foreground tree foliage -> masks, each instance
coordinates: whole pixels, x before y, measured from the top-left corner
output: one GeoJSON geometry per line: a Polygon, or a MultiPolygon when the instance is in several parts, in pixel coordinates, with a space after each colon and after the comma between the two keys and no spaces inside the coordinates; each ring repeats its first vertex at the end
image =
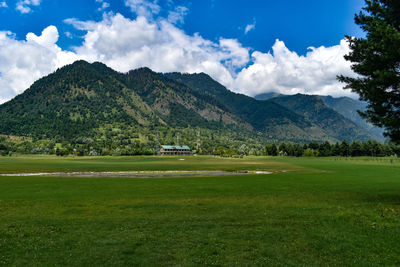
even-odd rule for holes
{"type": "Polygon", "coordinates": [[[353,63],[352,68],[354,72],[361,75],[355,78],[351,77],[339,76],[338,79],[343,82],[347,83],[346,87],[359,94],[360,99],[368,102],[368,106],[366,111],[360,114],[374,124],[380,127],[386,127],[385,135],[389,137],[395,142],[400,143],[400,1],[396,0],[367,0],[364,11],[355,16],[355,21],[366,33],[366,38],[356,38],[347,36],[351,51],[345,58],[347,60],[353,63]]]}

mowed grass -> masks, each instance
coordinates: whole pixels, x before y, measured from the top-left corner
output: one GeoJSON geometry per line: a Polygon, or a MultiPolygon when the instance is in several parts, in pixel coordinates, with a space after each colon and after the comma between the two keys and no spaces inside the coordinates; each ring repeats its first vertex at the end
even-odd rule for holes
{"type": "Polygon", "coordinates": [[[126,265],[220,265],[225,266],[242,265],[400,265],[400,164],[395,161],[363,158],[352,160],[329,158],[324,159],[306,158],[275,158],[259,157],[239,159],[225,159],[210,157],[188,157],[182,162],[179,157],[131,157],[87,158],[17,157],[13,158],[0,158],[0,173],[67,171],[181,170],[269,170],[275,173],[268,175],[140,179],[120,178],[22,177],[0,177],[0,264],[20,266],[67,265],[71,266],[126,265]]]}
{"type": "Polygon", "coordinates": [[[281,170],[286,165],[292,168],[297,168],[302,167],[273,161],[266,161],[265,158],[258,157],[239,159],[212,157],[188,157],[172,156],[168,157],[152,156],[122,157],[79,157],[75,158],[71,157],[37,156],[21,156],[17,157],[0,157],[0,173],[29,173],[52,172],[80,172],[91,171],[95,172],[112,171],[156,171],[179,170],[211,170],[230,171],[253,170],[262,170],[267,168],[269,170],[281,170]]]}

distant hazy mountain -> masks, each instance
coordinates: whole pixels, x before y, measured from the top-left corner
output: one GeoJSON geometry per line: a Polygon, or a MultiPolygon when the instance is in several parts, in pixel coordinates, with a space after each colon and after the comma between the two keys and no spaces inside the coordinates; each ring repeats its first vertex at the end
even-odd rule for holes
{"type": "Polygon", "coordinates": [[[283,96],[282,94],[274,92],[271,92],[267,93],[259,94],[253,97],[257,100],[265,101],[263,100],[269,100],[269,99],[281,96],[283,96]]]}
{"type": "MultiPolygon", "coordinates": [[[[331,96],[317,96],[323,101],[325,105],[353,122],[357,125],[363,128],[373,135],[375,139],[382,141],[384,140],[383,129],[375,126],[369,123],[357,113],[358,110],[363,111],[366,109],[367,103],[347,97],[340,97],[336,98],[331,96]]],[[[254,96],[255,99],[264,101],[279,97],[283,97],[287,95],[285,95],[274,92],[265,93],[254,96]]],[[[312,95],[304,95],[309,97],[311,101],[314,96],[312,95]]]]}
{"type": "Polygon", "coordinates": [[[366,129],[379,139],[383,141],[383,129],[375,126],[369,123],[363,118],[358,114],[357,110],[363,111],[366,109],[367,103],[347,97],[343,97],[335,98],[331,96],[319,96],[324,101],[325,105],[326,105],[354,122],[358,125],[366,129]]]}
{"type": "MultiPolygon", "coordinates": [[[[357,139],[361,139],[365,138],[366,132],[363,128],[357,126],[356,124],[334,110],[326,106],[319,96],[298,94],[294,95],[276,97],[269,100],[279,104],[303,116],[314,124],[323,129],[326,134],[339,140],[347,139],[349,135],[357,139]]],[[[372,134],[369,134],[369,138],[374,138],[372,134]]]]}
{"type": "Polygon", "coordinates": [[[176,73],[162,74],[156,73],[147,68],[133,70],[125,74],[117,72],[101,63],[90,64],[84,61],[77,61],[37,81],[25,92],[0,106],[0,134],[6,134],[63,139],[98,136],[106,131],[120,131],[119,135],[132,134],[132,128],[139,132],[160,127],[171,129],[192,127],[209,130],[215,137],[227,136],[246,142],[250,136],[260,140],[321,141],[326,140],[335,141],[344,139],[351,140],[358,139],[365,140],[371,138],[370,134],[328,107],[319,99],[296,96],[297,99],[278,97],[265,101],[260,101],[244,95],[233,93],[204,73],[198,74],[186,74],[176,73]]]}

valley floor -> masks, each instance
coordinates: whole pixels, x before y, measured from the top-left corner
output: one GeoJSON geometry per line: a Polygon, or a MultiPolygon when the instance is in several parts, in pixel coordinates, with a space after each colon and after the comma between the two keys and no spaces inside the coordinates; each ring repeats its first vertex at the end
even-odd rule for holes
{"type": "Polygon", "coordinates": [[[250,157],[235,159],[212,157],[166,157],[103,157],[65,158],[45,156],[23,156],[19,157],[0,157],[0,174],[55,172],[192,171],[267,171],[273,174],[227,175],[220,176],[150,179],[62,177],[24,176],[0,176],[0,265],[28,266],[41,265],[225,265],[400,265],[400,161],[396,158],[324,158],[250,157]]]}

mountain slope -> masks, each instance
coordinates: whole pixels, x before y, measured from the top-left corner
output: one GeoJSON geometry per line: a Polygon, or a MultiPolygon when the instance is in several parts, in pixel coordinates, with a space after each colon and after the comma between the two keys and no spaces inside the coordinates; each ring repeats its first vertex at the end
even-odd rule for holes
{"type": "Polygon", "coordinates": [[[138,95],[161,117],[172,126],[181,126],[185,127],[190,125],[195,126],[200,126],[207,127],[208,122],[221,122],[227,124],[234,124],[246,127],[251,130],[251,126],[230,112],[223,106],[216,103],[211,99],[202,96],[198,94],[194,94],[192,90],[182,84],[176,82],[165,78],[159,74],[154,72],[147,68],[141,68],[129,72],[123,76],[123,80],[128,87],[133,88],[138,95]]]}
{"type": "MultiPolygon", "coordinates": [[[[369,123],[363,118],[359,115],[358,110],[362,111],[366,109],[367,103],[347,97],[341,97],[323,96],[315,95],[323,100],[324,104],[328,107],[332,109],[366,130],[376,138],[376,139],[384,142],[383,129],[375,126],[369,123]]],[[[278,97],[282,97],[286,95],[272,92],[268,93],[261,94],[254,96],[255,99],[264,101],[272,99],[278,97]]]]}
{"type": "Polygon", "coordinates": [[[236,114],[253,125],[255,129],[264,132],[267,136],[282,138],[295,141],[308,140],[320,140],[339,141],[345,139],[349,140],[360,139],[364,140],[374,137],[365,131],[333,110],[325,106],[323,102],[312,96],[304,96],[298,95],[294,97],[285,98],[283,95],[271,94],[259,96],[262,99],[271,99],[262,101],[243,95],[231,92],[204,73],[198,74],[191,74],[169,73],[164,75],[169,78],[182,83],[199,93],[208,95],[215,98],[223,105],[227,106],[232,113],[236,114]]]}
{"type": "Polygon", "coordinates": [[[55,136],[70,137],[78,135],[91,133],[102,124],[120,122],[134,124],[148,125],[157,119],[151,108],[133,91],[120,82],[118,73],[100,63],[90,64],[84,61],[78,61],[61,69],[37,81],[27,90],[10,101],[0,106],[0,131],[9,134],[55,137],[55,136]]]}
{"type": "Polygon", "coordinates": [[[373,138],[373,136],[365,130],[332,109],[327,107],[319,96],[298,94],[294,95],[276,97],[267,101],[274,102],[286,107],[299,114],[301,114],[314,124],[323,129],[326,134],[338,140],[348,139],[367,140],[373,138]]]}
{"type": "Polygon", "coordinates": [[[208,96],[216,100],[219,105],[225,106],[229,111],[251,124],[255,130],[260,131],[268,137],[283,140],[301,141],[306,140],[320,140],[328,138],[320,129],[316,129],[312,124],[302,116],[280,105],[273,102],[259,101],[247,96],[229,91],[223,86],[204,73],[196,74],[166,73],[165,77],[186,85],[199,94],[208,96]]]}
{"type": "Polygon", "coordinates": [[[0,106],[0,134],[7,134],[24,136],[56,138],[60,140],[74,140],[81,137],[96,137],[108,142],[111,136],[116,136],[124,142],[154,140],[154,129],[160,130],[164,133],[182,131],[186,129],[204,129],[210,138],[210,147],[216,140],[248,142],[251,140],[255,143],[278,141],[315,141],[348,139],[348,140],[369,138],[363,132],[354,130],[355,126],[340,115],[324,105],[321,100],[312,99],[314,104],[308,106],[305,100],[299,101],[303,105],[297,106],[293,103],[283,101],[281,96],[268,101],[259,101],[247,96],[232,92],[205,74],[156,73],[147,68],[142,68],[125,73],[119,73],[101,63],[90,64],[84,61],[77,61],[37,81],[22,94],[0,106]],[[311,110],[300,110],[307,107],[311,110]]]}
{"type": "Polygon", "coordinates": [[[253,127],[228,111],[209,102],[207,97],[203,98],[195,95],[185,86],[167,79],[147,68],[138,69],[125,74],[119,73],[101,63],[90,64],[84,61],[77,61],[37,81],[22,94],[0,106],[0,133],[18,135],[26,135],[38,137],[58,137],[70,139],[80,136],[93,136],[105,125],[113,125],[120,124],[138,128],[159,126],[172,127],[185,127],[192,126],[213,129],[220,129],[226,127],[223,125],[235,125],[250,132],[253,127]]]}
{"type": "Polygon", "coordinates": [[[360,101],[355,100],[348,97],[342,97],[336,98],[329,96],[318,96],[323,100],[326,105],[334,110],[357,124],[367,130],[380,140],[384,141],[383,133],[383,129],[375,126],[369,123],[363,118],[358,114],[357,110],[363,111],[366,109],[367,103],[360,101]]]}

